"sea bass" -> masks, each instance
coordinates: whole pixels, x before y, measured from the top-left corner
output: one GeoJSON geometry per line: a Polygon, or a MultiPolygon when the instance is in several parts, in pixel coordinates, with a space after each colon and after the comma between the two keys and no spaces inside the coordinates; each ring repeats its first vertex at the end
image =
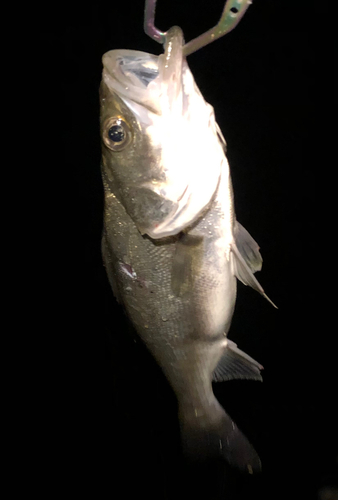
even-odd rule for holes
{"type": "Polygon", "coordinates": [[[103,75],[100,89],[102,149],[102,172],[105,195],[104,224],[102,246],[104,264],[116,299],[124,308],[133,325],[163,371],[177,397],[183,449],[187,456],[195,458],[224,457],[230,464],[251,472],[260,469],[260,460],[250,443],[227,414],[214,396],[211,382],[240,378],[261,380],[261,365],[240,350],[227,337],[233,315],[236,297],[236,278],[265,295],[253,273],[261,268],[262,261],[258,245],[236,220],[229,167],[225,154],[226,144],[215,118],[213,107],[205,102],[194,80],[182,51],[183,37],[180,28],[174,27],[167,32],[165,53],[159,56],[132,50],[112,50],[103,55],[103,75]]]}

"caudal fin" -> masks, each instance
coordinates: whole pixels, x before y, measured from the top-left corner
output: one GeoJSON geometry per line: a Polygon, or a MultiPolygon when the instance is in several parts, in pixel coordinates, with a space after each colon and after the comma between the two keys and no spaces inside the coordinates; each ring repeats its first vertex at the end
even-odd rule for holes
{"type": "Polygon", "coordinates": [[[183,452],[188,459],[198,461],[219,458],[223,458],[231,465],[249,473],[259,472],[261,469],[261,462],[258,455],[250,443],[215,398],[214,402],[206,408],[192,410],[185,407],[180,407],[179,414],[183,452]]]}

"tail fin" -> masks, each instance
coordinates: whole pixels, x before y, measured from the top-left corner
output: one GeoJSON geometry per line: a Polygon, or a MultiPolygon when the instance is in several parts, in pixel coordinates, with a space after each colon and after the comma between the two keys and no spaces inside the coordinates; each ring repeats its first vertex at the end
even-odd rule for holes
{"type": "Polygon", "coordinates": [[[253,447],[215,398],[214,401],[207,408],[199,409],[193,409],[180,406],[179,413],[183,451],[186,457],[191,460],[202,460],[218,458],[223,458],[231,465],[249,473],[259,472],[261,469],[261,462],[256,452],[253,447]]]}

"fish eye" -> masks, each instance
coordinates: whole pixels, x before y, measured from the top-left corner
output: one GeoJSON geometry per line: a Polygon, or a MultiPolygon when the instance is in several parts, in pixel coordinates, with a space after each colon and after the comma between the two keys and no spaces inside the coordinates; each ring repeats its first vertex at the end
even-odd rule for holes
{"type": "Polygon", "coordinates": [[[104,125],[104,129],[103,138],[105,145],[110,149],[114,151],[120,151],[126,147],[131,141],[132,135],[130,128],[126,121],[121,117],[114,117],[109,119],[108,119],[104,125]]]}

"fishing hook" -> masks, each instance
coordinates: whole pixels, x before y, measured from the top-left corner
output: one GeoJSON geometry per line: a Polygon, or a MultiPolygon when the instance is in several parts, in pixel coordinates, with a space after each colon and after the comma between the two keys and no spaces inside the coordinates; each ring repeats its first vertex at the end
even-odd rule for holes
{"type": "MultiPolygon", "coordinates": [[[[184,45],[183,50],[183,55],[186,56],[195,52],[199,49],[209,44],[215,40],[228,33],[235,28],[252,2],[252,0],[227,0],[224,7],[220,20],[214,27],[184,45]]],[[[145,4],[144,21],[144,30],[146,34],[161,44],[165,44],[167,32],[163,32],[156,28],[154,24],[155,12],[156,4],[157,0],[146,0],[145,4]]]]}

